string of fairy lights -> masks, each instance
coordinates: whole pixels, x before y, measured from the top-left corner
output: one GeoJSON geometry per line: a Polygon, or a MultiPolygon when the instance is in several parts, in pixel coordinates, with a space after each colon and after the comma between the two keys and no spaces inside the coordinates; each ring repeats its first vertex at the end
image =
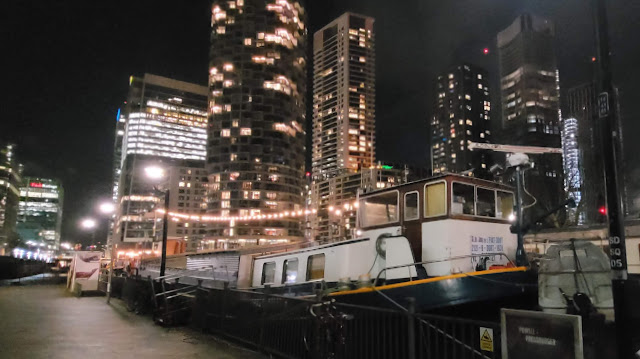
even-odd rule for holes
{"type": "MultiPolygon", "coordinates": [[[[284,211],[276,213],[250,215],[246,216],[220,216],[198,215],[168,211],[168,216],[174,219],[193,220],[207,222],[244,222],[255,221],[274,220],[288,218],[294,218],[317,214],[318,210],[316,209],[309,209],[311,210],[284,211]]],[[[359,206],[357,201],[345,203],[339,206],[331,206],[327,207],[328,214],[339,215],[355,211],[359,206]]],[[[164,214],[164,209],[156,209],[158,213],[164,214]]]]}

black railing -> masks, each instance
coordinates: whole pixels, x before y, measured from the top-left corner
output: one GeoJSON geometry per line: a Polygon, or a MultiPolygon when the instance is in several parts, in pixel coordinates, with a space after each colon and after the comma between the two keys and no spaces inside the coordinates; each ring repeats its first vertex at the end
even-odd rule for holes
{"type": "Polygon", "coordinates": [[[210,289],[198,288],[194,305],[192,325],[200,329],[244,343],[259,350],[285,358],[439,358],[500,358],[500,324],[425,314],[415,314],[410,307],[405,310],[394,310],[324,301],[305,299],[228,289],[210,289]],[[492,340],[481,345],[482,330],[487,330],[492,340]]]}

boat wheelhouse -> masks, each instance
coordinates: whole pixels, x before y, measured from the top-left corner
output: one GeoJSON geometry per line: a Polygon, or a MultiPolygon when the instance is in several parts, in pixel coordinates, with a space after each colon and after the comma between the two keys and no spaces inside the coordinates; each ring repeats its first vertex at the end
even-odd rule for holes
{"type": "MultiPolygon", "coordinates": [[[[395,288],[423,283],[436,283],[440,279],[464,278],[468,276],[487,276],[492,274],[524,272],[526,268],[514,268],[512,261],[516,251],[516,236],[510,232],[513,211],[514,195],[510,187],[495,182],[452,174],[438,176],[360,195],[358,199],[358,238],[350,240],[254,257],[250,287],[257,289],[269,287],[271,291],[304,294],[311,294],[313,286],[325,288],[339,299],[364,292],[372,286],[385,290],[385,285],[395,288]]],[[[466,298],[454,298],[456,302],[475,299],[465,291],[466,298]]],[[[435,305],[445,305],[453,299],[446,296],[435,305]]],[[[498,297],[501,291],[491,288],[498,297]]]]}

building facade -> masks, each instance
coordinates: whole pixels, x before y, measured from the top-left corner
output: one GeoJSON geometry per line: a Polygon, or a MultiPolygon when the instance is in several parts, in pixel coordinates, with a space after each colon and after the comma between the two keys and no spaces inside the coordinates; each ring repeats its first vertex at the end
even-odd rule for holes
{"type": "Polygon", "coordinates": [[[16,237],[16,223],[19,203],[20,189],[22,181],[21,174],[21,166],[15,161],[15,145],[9,144],[0,147],[0,251],[6,246],[18,244],[12,242],[16,237]]]}
{"type": "Polygon", "coordinates": [[[345,13],[315,33],[313,45],[314,66],[313,75],[312,179],[323,180],[347,171],[352,172],[371,167],[375,164],[375,55],[374,18],[350,13],[345,13]]]}
{"type": "MultiPolygon", "coordinates": [[[[579,189],[580,202],[577,209],[580,213],[580,217],[585,224],[596,224],[606,222],[606,217],[599,211],[606,206],[606,194],[604,172],[604,165],[602,161],[602,155],[596,91],[593,83],[586,83],[567,90],[563,103],[563,116],[566,121],[575,122],[577,127],[575,135],[577,148],[579,181],[573,185],[579,189]]],[[[622,131],[620,119],[616,118],[621,141],[620,146],[622,146],[622,131]]],[[[626,196],[623,194],[623,203],[626,209],[626,196]]],[[[623,164],[623,158],[619,162],[623,164]]]]}
{"type": "Polygon", "coordinates": [[[576,201],[577,207],[568,210],[570,224],[580,224],[584,223],[584,217],[580,210],[580,203],[582,199],[583,187],[583,183],[582,172],[580,168],[582,161],[580,154],[579,136],[580,128],[578,121],[575,117],[565,117],[562,122],[562,131],[561,129],[565,186],[565,193],[576,201]]]}
{"type": "MultiPolygon", "coordinates": [[[[559,97],[559,78],[554,50],[554,29],[550,21],[528,14],[520,15],[508,28],[498,34],[497,39],[499,52],[502,114],[502,130],[500,142],[506,144],[551,147],[561,148],[559,97]]],[[[562,157],[556,154],[529,155],[534,166],[526,172],[525,182],[527,190],[533,198],[524,199],[526,204],[537,202],[527,213],[534,217],[557,205],[564,198],[563,167],[562,157]]]]}
{"type": "Polygon", "coordinates": [[[365,193],[375,190],[389,187],[404,183],[405,173],[404,169],[395,169],[388,166],[379,165],[356,172],[345,172],[327,179],[313,182],[311,193],[311,202],[317,210],[317,215],[311,217],[310,227],[312,239],[318,242],[329,242],[352,239],[358,236],[356,218],[357,209],[356,200],[359,192],[365,193]]]}
{"type": "Polygon", "coordinates": [[[63,203],[64,193],[62,185],[59,181],[52,179],[33,177],[25,177],[20,188],[20,197],[17,222],[17,230],[22,241],[32,246],[40,245],[42,251],[58,251],[60,246],[61,228],[63,210],[63,203]]]}
{"type": "MultiPolygon", "coordinates": [[[[208,91],[207,87],[150,74],[146,74],[142,77],[131,77],[127,101],[116,127],[115,147],[115,160],[120,153],[120,162],[114,164],[114,176],[118,178],[118,184],[113,186],[117,193],[113,237],[116,244],[126,242],[133,244],[143,242],[150,242],[160,239],[162,225],[161,218],[155,210],[163,206],[163,194],[154,189],[155,186],[172,189],[169,209],[173,212],[187,212],[185,203],[189,203],[187,214],[192,211],[191,197],[198,197],[202,201],[204,161],[206,156],[207,126],[206,108],[208,91]],[[146,177],[144,169],[150,166],[159,166],[165,169],[166,177],[161,183],[155,183],[146,177]],[[192,176],[199,178],[190,180],[188,172],[198,172],[192,176]],[[189,196],[189,200],[178,200],[183,196],[189,196]],[[178,188],[180,183],[191,187],[178,188]]],[[[168,236],[184,238],[184,233],[178,233],[178,226],[170,222],[168,236]]],[[[199,206],[195,206],[199,214],[203,209],[199,206]]],[[[144,246],[150,247],[150,243],[144,246]]]]}
{"type": "Polygon", "coordinates": [[[447,172],[476,174],[482,176],[483,173],[489,173],[489,169],[492,164],[492,154],[486,150],[470,150],[468,146],[469,142],[484,143],[491,143],[491,106],[488,74],[486,70],[469,64],[463,64],[447,71],[438,76],[436,86],[436,107],[431,123],[431,161],[434,174],[447,172]]]}
{"type": "MultiPolygon", "coordinates": [[[[304,206],[306,59],[306,42],[305,11],[300,2],[284,0],[242,0],[228,1],[214,0],[212,4],[210,61],[209,72],[209,115],[207,156],[206,165],[209,181],[208,215],[224,217],[266,215],[288,211],[300,211],[304,206]]],[[[303,231],[300,220],[293,218],[236,222],[232,221],[214,222],[207,237],[221,245],[263,244],[275,241],[303,239],[303,231]]]]}

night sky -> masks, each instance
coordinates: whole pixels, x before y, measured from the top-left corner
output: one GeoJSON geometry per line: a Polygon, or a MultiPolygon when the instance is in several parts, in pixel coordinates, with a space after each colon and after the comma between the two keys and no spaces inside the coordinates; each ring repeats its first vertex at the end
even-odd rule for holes
{"type": "MultiPolygon", "coordinates": [[[[129,75],[147,72],[206,85],[207,75],[210,6],[208,0],[62,1],[5,0],[0,3],[1,46],[4,62],[0,103],[0,140],[19,144],[18,155],[28,175],[50,176],[62,179],[65,189],[63,241],[86,241],[90,236],[78,231],[78,222],[83,216],[96,215],[97,202],[110,198],[112,169],[113,136],[117,110],[126,98],[129,75]]],[[[435,75],[453,65],[468,62],[484,67],[491,73],[493,102],[498,104],[498,67],[496,35],[525,10],[555,21],[557,54],[562,89],[587,82],[591,79],[591,58],[594,54],[592,23],[588,0],[311,0],[307,6],[310,34],[347,10],[372,16],[376,19],[377,157],[381,161],[427,164],[428,138],[427,118],[431,110],[435,75]],[[485,47],[490,49],[489,55],[482,54],[485,47]]],[[[609,11],[615,81],[621,92],[621,102],[628,168],[638,168],[640,144],[632,136],[640,131],[638,103],[640,92],[640,48],[636,45],[640,30],[640,0],[611,0],[609,11]]]]}

